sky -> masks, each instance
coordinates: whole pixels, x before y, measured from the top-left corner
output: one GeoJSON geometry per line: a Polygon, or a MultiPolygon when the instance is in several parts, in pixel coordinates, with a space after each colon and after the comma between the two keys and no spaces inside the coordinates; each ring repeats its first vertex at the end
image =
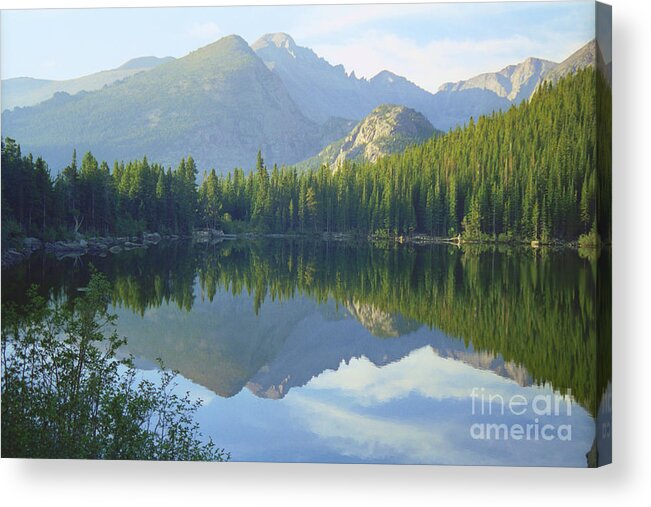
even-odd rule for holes
{"type": "Polygon", "coordinates": [[[68,79],[116,67],[134,57],[153,55],[179,57],[229,34],[238,34],[251,44],[266,32],[285,32],[291,35],[298,45],[309,47],[332,64],[343,64],[347,71],[368,79],[385,69],[406,77],[427,90],[434,91],[443,83],[465,79],[483,72],[492,72],[532,56],[559,62],[594,37],[594,2],[460,3],[422,4],[313,5],[291,6],[74,9],[3,10],[0,16],[0,73],[3,79],[24,76],[48,79],[68,79]]]}

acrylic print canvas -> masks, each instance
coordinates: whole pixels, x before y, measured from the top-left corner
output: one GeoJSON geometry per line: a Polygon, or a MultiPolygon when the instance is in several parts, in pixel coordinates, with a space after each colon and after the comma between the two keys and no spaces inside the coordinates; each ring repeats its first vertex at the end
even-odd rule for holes
{"type": "Polygon", "coordinates": [[[6,10],[2,12],[2,458],[47,458],[596,467],[610,462],[611,378],[611,7],[584,1],[568,2],[265,6],[187,8],[6,10]]]}

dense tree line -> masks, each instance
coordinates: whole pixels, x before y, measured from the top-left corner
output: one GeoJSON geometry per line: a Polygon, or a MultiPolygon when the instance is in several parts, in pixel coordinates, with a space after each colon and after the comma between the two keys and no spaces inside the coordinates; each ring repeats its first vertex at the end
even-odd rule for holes
{"type": "Polygon", "coordinates": [[[75,160],[53,181],[43,160],[20,156],[20,149],[12,139],[4,140],[2,154],[3,178],[3,216],[11,216],[25,231],[45,233],[51,228],[78,229],[100,233],[134,233],[144,230],[183,233],[196,226],[236,228],[281,233],[356,232],[360,234],[402,235],[417,232],[441,237],[461,235],[468,239],[574,240],[588,232],[610,240],[610,154],[606,140],[610,137],[610,89],[598,72],[587,68],[552,85],[544,83],[531,100],[507,111],[470,121],[467,126],[372,163],[346,162],[335,170],[324,166],[317,170],[299,171],[294,167],[267,168],[259,152],[255,170],[247,174],[239,168],[222,177],[213,170],[204,174],[199,188],[195,183],[198,171],[192,157],[182,161],[174,171],[144,160],[114,165],[113,170],[87,152],[78,168],[75,160]]]}
{"type": "Polygon", "coordinates": [[[52,178],[46,163],[40,158],[34,160],[32,155],[22,156],[20,147],[13,139],[5,138],[2,144],[2,195],[3,229],[7,226],[9,233],[17,228],[24,233],[50,239],[58,239],[70,231],[107,235],[113,233],[132,235],[146,230],[181,234],[189,232],[194,226],[197,209],[197,168],[192,158],[183,159],[175,170],[149,163],[147,159],[125,163],[115,163],[112,172],[106,162],[98,162],[90,152],[86,153],[79,164],[75,152],[71,162],[56,178],[52,178]]]}

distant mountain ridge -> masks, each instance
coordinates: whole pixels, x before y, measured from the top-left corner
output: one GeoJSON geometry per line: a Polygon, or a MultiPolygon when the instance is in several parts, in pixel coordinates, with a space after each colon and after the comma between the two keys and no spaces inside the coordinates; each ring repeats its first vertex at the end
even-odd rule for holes
{"type": "Polygon", "coordinates": [[[65,80],[50,80],[21,77],[2,80],[2,111],[18,107],[27,107],[35,105],[53,97],[57,92],[63,92],[72,95],[82,91],[94,91],[137,73],[150,70],[160,65],[174,60],[173,56],[160,58],[152,56],[131,59],[115,69],[102,71],[77,78],[65,80]]]}
{"type": "Polygon", "coordinates": [[[516,65],[510,65],[496,73],[484,73],[464,81],[443,84],[438,90],[442,92],[451,92],[472,89],[482,89],[491,91],[500,97],[506,98],[512,103],[517,104],[530,98],[539,82],[553,69],[558,65],[554,62],[530,57],[516,65]]]}
{"type": "MultiPolygon", "coordinates": [[[[497,110],[503,110],[530,98],[541,81],[557,67],[562,69],[566,66],[575,71],[591,63],[588,57],[571,66],[564,61],[560,64],[542,59],[530,57],[517,64],[508,66],[497,72],[481,74],[464,81],[443,84],[436,93],[432,94],[403,77],[386,70],[380,72],[369,80],[357,77],[354,72],[348,75],[342,65],[332,65],[309,49],[297,45],[290,35],[283,33],[271,33],[263,36],[251,46],[268,68],[278,75],[285,84],[290,95],[309,118],[319,123],[330,117],[342,117],[360,121],[380,104],[398,104],[414,109],[422,114],[438,129],[445,131],[465,124],[469,118],[489,114],[497,110]]],[[[592,40],[576,53],[589,52],[584,49],[597,45],[592,40]]]]}
{"type": "Polygon", "coordinates": [[[330,117],[341,117],[356,120],[361,120],[380,104],[400,104],[414,109],[428,116],[427,112],[432,94],[414,84],[405,78],[385,70],[368,80],[356,77],[354,72],[348,75],[342,65],[332,65],[311,50],[297,45],[290,35],[283,33],[265,34],[253,44],[252,48],[271,70],[278,75],[287,87],[288,91],[294,100],[310,119],[319,123],[330,117]]]}
{"type": "Polygon", "coordinates": [[[611,62],[605,62],[596,40],[593,39],[581,47],[559,63],[537,58],[528,58],[519,64],[508,66],[496,73],[484,73],[466,80],[453,83],[445,83],[439,87],[439,93],[446,93],[459,92],[465,90],[487,90],[516,104],[529,99],[536,91],[542,82],[548,82],[555,83],[562,78],[585,68],[598,66],[610,82],[611,62]]]}

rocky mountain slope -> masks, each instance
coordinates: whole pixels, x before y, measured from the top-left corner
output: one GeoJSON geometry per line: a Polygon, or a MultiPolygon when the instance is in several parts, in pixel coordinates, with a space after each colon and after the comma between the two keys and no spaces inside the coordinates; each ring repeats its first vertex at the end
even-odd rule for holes
{"type": "Polygon", "coordinates": [[[404,105],[423,112],[427,109],[432,95],[405,78],[384,70],[369,80],[356,77],[354,72],[348,75],[342,65],[332,65],[308,48],[298,46],[289,34],[281,33],[265,34],[251,46],[271,71],[280,77],[294,101],[309,118],[317,122],[322,122],[331,117],[339,117],[360,120],[382,103],[392,103],[404,105]]]}
{"type": "Polygon", "coordinates": [[[536,58],[528,58],[519,64],[508,66],[498,72],[481,74],[464,81],[442,84],[437,95],[455,93],[472,90],[492,93],[497,97],[505,99],[511,104],[517,104],[524,100],[528,100],[535,92],[540,83],[544,81],[556,82],[563,77],[587,67],[593,67],[601,56],[596,41],[592,40],[583,46],[559,63],[536,58]]]}
{"type": "Polygon", "coordinates": [[[499,97],[508,99],[512,104],[517,104],[530,97],[538,84],[557,64],[550,61],[534,58],[529,58],[516,65],[510,65],[497,72],[481,74],[467,80],[454,83],[446,83],[438,89],[442,92],[455,92],[472,89],[479,89],[491,91],[499,97]]]}
{"type": "Polygon", "coordinates": [[[12,109],[16,107],[22,107],[33,106],[53,97],[56,92],[63,92],[72,95],[82,91],[93,91],[140,72],[151,70],[159,65],[173,61],[173,57],[161,58],[151,56],[133,59],[114,69],[107,70],[68,80],[48,80],[23,77],[2,80],[2,110],[12,109]]]}
{"type": "Polygon", "coordinates": [[[325,164],[331,167],[336,168],[346,160],[357,161],[375,161],[382,156],[402,151],[411,144],[418,144],[439,133],[421,113],[403,106],[383,104],[374,109],[369,115],[356,125],[348,135],[324,148],[317,156],[311,158],[300,164],[300,168],[315,168],[325,164]]]}
{"type": "Polygon", "coordinates": [[[586,67],[594,67],[596,63],[598,50],[596,40],[592,40],[571,55],[548,72],[544,80],[554,83],[566,75],[574,73],[586,67]]]}
{"type": "Polygon", "coordinates": [[[282,80],[292,98],[308,118],[318,122],[323,122],[332,117],[338,117],[352,119],[360,119],[372,109],[372,102],[365,94],[363,81],[347,75],[342,65],[333,66],[318,56],[310,49],[297,46],[292,38],[286,34],[266,34],[253,44],[252,48],[270,70],[282,80]]]}

